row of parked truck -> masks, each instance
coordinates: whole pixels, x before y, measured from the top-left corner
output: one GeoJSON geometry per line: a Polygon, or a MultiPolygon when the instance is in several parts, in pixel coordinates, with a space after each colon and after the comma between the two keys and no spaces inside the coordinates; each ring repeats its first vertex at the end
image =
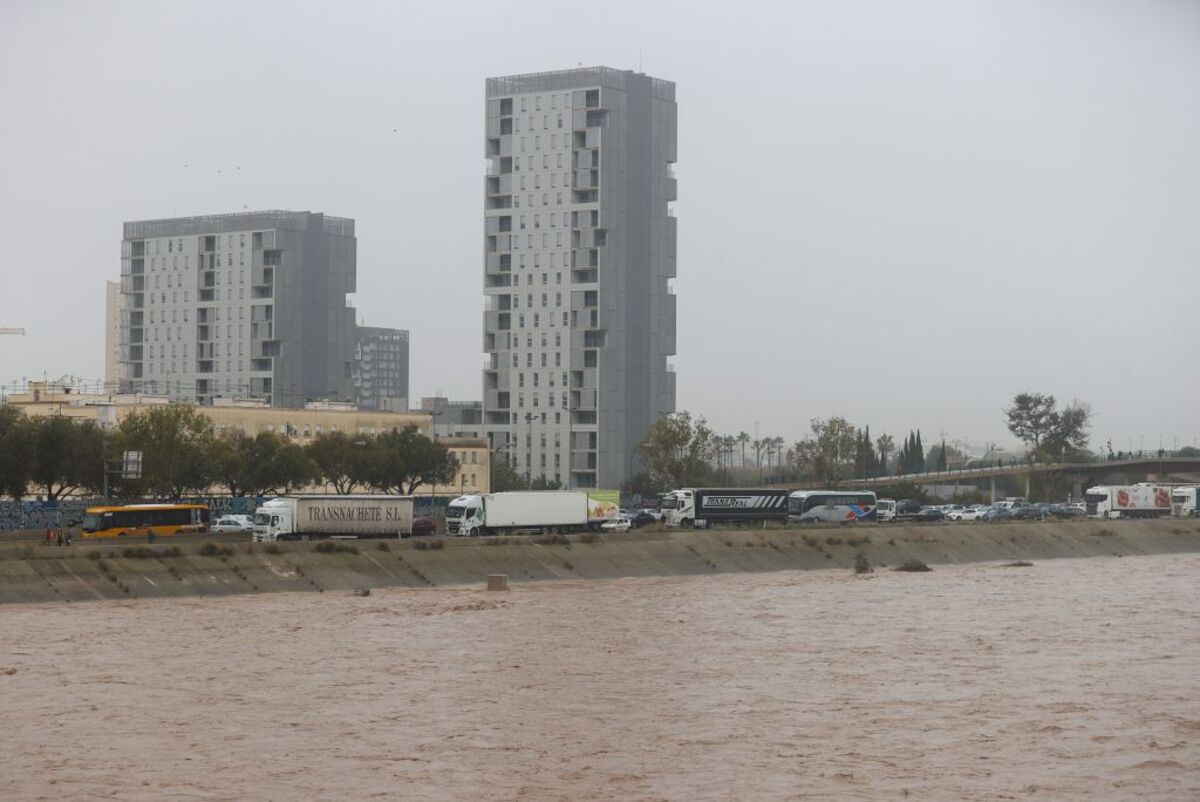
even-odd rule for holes
{"type": "MultiPolygon", "coordinates": [[[[805,490],[738,488],[693,488],[670,491],[661,500],[662,520],[667,526],[680,527],[749,524],[771,521],[794,523],[880,521],[922,521],[925,508],[916,502],[879,499],[870,491],[805,490]]],[[[578,490],[513,492],[459,496],[446,507],[445,535],[475,536],[527,531],[562,533],[595,530],[620,517],[619,492],[578,490]]],[[[414,499],[410,496],[360,495],[313,495],[270,499],[255,511],[253,529],[255,541],[314,539],[333,537],[358,538],[404,537],[414,533],[414,499]]],[[[1196,517],[1198,487],[1145,484],[1092,487],[1083,496],[1087,516],[1099,518],[1196,517]]],[[[1007,500],[992,506],[1022,506],[1022,500],[1007,500]]]]}
{"type": "MultiPolygon", "coordinates": [[[[409,496],[363,495],[311,495],[271,499],[257,509],[254,520],[254,539],[258,541],[305,540],[334,537],[355,538],[395,538],[414,534],[414,498],[409,496]]],[[[459,496],[447,505],[445,534],[468,536],[489,535],[516,531],[575,532],[597,529],[606,522],[617,518],[620,512],[618,491],[532,491],[459,496]]]]}

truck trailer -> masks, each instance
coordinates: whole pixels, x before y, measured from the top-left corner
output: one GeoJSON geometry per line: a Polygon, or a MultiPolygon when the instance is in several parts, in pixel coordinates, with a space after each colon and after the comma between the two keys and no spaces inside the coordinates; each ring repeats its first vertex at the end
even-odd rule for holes
{"type": "Polygon", "coordinates": [[[1097,518],[1147,518],[1168,516],[1172,514],[1171,487],[1142,483],[1120,486],[1099,486],[1087,489],[1084,498],[1087,516],[1097,518]]]}
{"type": "Polygon", "coordinates": [[[619,491],[519,491],[459,496],[451,501],[446,510],[446,535],[473,536],[527,532],[563,533],[598,528],[601,523],[619,516],[619,491]]]}
{"type": "Polygon", "coordinates": [[[413,525],[413,498],[409,496],[369,495],[307,495],[272,499],[257,508],[254,519],[253,537],[256,542],[283,540],[310,540],[332,538],[360,539],[379,538],[400,538],[411,534],[413,525]]]}
{"type": "Polygon", "coordinates": [[[662,502],[664,520],[668,526],[688,527],[727,524],[749,524],[767,521],[786,521],[788,514],[788,497],[792,491],[787,489],[717,488],[691,488],[672,491],[664,496],[662,502]]]}

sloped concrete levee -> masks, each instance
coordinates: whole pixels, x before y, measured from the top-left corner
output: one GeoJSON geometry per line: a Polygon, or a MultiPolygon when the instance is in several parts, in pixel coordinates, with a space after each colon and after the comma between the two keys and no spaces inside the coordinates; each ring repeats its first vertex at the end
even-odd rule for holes
{"type": "Polygon", "coordinates": [[[0,543],[0,603],[97,600],[296,591],[326,592],[389,586],[426,587],[485,583],[488,574],[506,574],[514,585],[535,581],[851,568],[860,552],[874,567],[885,568],[913,559],[938,564],[1200,552],[1200,520],[1172,520],[904,526],[870,526],[728,530],[646,531],[598,536],[469,539],[443,538],[384,542],[259,544],[176,540],[168,544],[135,545],[79,542],[65,549],[24,543],[0,543]]]}

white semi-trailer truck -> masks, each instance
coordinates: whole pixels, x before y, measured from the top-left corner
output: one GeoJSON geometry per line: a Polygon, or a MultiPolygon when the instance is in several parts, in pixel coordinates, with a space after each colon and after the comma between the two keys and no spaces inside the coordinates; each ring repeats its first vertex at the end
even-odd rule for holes
{"type": "Polygon", "coordinates": [[[662,497],[661,504],[664,522],[667,526],[688,528],[694,526],[712,526],[726,524],[749,524],[771,521],[785,522],[788,517],[788,496],[793,491],[786,489],[765,489],[743,488],[722,489],[706,488],[691,488],[670,491],[662,497]]]}
{"type": "Polygon", "coordinates": [[[1084,499],[1088,516],[1098,518],[1144,518],[1170,516],[1172,512],[1171,487],[1144,483],[1121,486],[1099,486],[1090,488],[1085,492],[1084,499]]]}
{"type": "Polygon", "coordinates": [[[587,530],[619,515],[619,491],[516,491],[477,495],[463,495],[452,500],[446,509],[446,533],[450,535],[475,536],[526,531],[557,533],[587,530]]]}
{"type": "Polygon", "coordinates": [[[307,495],[272,499],[257,508],[252,529],[255,542],[283,540],[310,540],[330,538],[399,538],[411,534],[413,525],[413,498],[409,496],[365,495],[307,495]]]}
{"type": "Polygon", "coordinates": [[[1192,485],[1172,488],[1172,514],[1177,517],[1195,517],[1200,515],[1200,511],[1197,504],[1199,488],[1192,485]]]}

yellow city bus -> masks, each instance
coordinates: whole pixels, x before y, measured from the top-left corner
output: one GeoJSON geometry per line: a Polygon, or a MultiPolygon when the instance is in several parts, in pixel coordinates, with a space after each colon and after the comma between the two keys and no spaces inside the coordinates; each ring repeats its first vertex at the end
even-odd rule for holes
{"type": "Polygon", "coordinates": [[[194,504],[143,504],[137,505],[95,507],[86,509],[80,525],[83,538],[131,537],[193,533],[207,533],[209,529],[209,509],[206,505],[194,504]]]}

